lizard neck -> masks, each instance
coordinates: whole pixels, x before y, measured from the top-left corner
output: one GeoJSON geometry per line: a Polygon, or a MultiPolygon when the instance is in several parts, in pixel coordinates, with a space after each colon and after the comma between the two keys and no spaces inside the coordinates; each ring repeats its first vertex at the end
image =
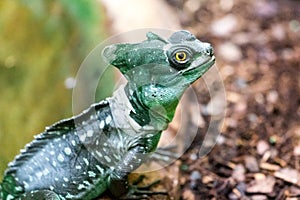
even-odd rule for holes
{"type": "Polygon", "coordinates": [[[164,114],[166,113],[160,113],[152,108],[150,108],[146,105],[145,104],[143,98],[142,100],[140,96],[138,96],[134,89],[131,89],[129,84],[127,84],[124,88],[125,93],[128,98],[129,101],[133,108],[133,109],[130,113],[130,117],[134,119],[140,126],[145,126],[145,127],[149,126],[153,127],[157,130],[164,130],[168,127],[167,126],[170,121],[166,115],[164,114]]]}
{"type": "Polygon", "coordinates": [[[108,99],[114,121],[116,127],[126,131],[130,134],[142,133],[145,132],[161,131],[166,129],[168,124],[167,119],[157,113],[153,113],[150,109],[143,105],[142,101],[139,100],[134,93],[131,95],[128,85],[122,85],[114,92],[112,97],[108,99]]]}

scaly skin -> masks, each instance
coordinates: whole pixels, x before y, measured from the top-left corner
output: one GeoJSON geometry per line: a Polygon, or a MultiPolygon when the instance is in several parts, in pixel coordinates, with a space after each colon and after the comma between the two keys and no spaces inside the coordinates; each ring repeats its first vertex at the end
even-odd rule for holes
{"type": "Polygon", "coordinates": [[[0,187],[1,199],[5,200],[18,198],[25,199],[94,199],[108,189],[117,196],[124,195],[123,191],[116,189],[118,183],[122,182],[128,174],[140,166],[156,148],[162,131],[166,129],[168,124],[172,119],[179,100],[187,87],[202,76],[214,63],[213,51],[211,46],[196,39],[194,35],[186,31],[177,31],[167,40],[149,32],[145,41],[135,44],[117,44],[106,47],[102,54],[105,60],[119,69],[129,82],[115,91],[112,97],[93,105],[88,109],[79,115],[59,122],[47,128],[22,150],[20,155],[16,156],[15,160],[9,164],[0,187]]]}

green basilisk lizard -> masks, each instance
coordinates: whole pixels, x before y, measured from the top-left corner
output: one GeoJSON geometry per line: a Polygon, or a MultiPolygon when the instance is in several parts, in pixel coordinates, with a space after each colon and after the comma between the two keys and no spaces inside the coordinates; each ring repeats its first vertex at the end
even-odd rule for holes
{"type": "Polygon", "coordinates": [[[115,189],[115,184],[124,183],[128,174],[138,168],[156,148],[162,132],[172,120],[177,105],[186,88],[200,77],[214,64],[215,60],[213,49],[210,44],[199,41],[194,35],[187,31],[179,31],[174,33],[167,40],[151,32],[147,33],[147,40],[140,43],[128,44],[114,44],[105,48],[102,53],[104,60],[119,69],[126,78],[128,82],[115,91],[112,97],[91,106],[80,114],[71,118],[60,121],[48,127],[23,149],[19,155],[9,164],[0,187],[0,195],[2,200],[24,199],[94,199],[108,189],[117,196],[125,195],[122,190],[115,189]]]}

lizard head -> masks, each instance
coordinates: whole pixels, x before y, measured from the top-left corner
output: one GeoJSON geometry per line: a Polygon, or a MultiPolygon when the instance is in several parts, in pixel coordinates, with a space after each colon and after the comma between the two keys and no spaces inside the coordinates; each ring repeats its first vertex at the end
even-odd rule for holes
{"type": "Polygon", "coordinates": [[[140,43],[130,44],[116,44],[106,47],[102,53],[105,60],[110,64],[118,68],[127,79],[128,90],[130,94],[127,96],[134,96],[145,106],[154,110],[162,115],[166,116],[167,121],[171,121],[180,98],[188,86],[198,79],[214,64],[215,60],[213,53],[213,49],[210,44],[202,42],[195,37],[194,35],[187,31],[180,31],[173,33],[167,40],[151,32],[147,32],[147,40],[140,43]]]}

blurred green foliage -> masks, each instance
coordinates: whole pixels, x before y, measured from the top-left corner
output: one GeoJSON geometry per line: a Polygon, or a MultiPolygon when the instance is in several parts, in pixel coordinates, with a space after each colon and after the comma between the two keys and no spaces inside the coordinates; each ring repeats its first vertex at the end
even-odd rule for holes
{"type": "MultiPolygon", "coordinates": [[[[64,81],[69,77],[74,77],[82,61],[92,48],[104,38],[103,26],[103,20],[101,6],[94,1],[84,0],[45,0],[41,1],[23,0],[0,0],[0,7],[0,100],[0,179],[7,165],[27,142],[32,141],[33,135],[43,131],[45,126],[49,125],[58,120],[72,115],[72,90],[65,88],[64,81]]],[[[108,96],[113,86],[107,83],[101,94],[104,96],[108,96]]],[[[107,80],[112,80],[112,77],[107,77],[107,80]]]]}

